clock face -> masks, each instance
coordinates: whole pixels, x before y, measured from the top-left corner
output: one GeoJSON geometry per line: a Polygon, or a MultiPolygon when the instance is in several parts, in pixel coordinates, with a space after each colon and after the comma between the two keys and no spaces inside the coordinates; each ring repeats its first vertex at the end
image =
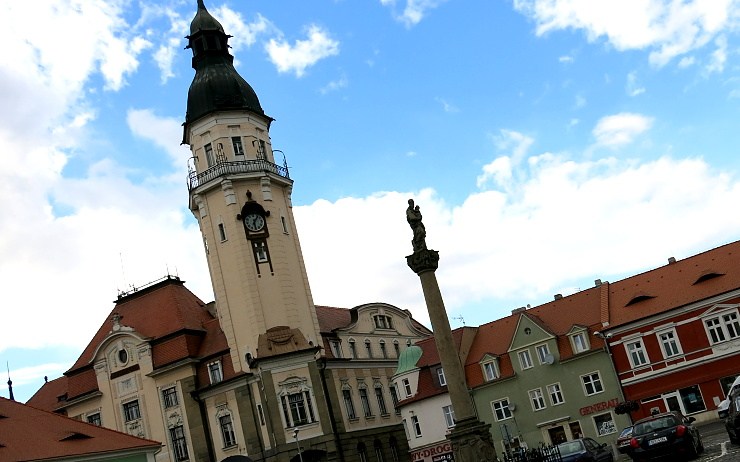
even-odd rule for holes
{"type": "Polygon", "coordinates": [[[260,231],[264,228],[265,222],[264,218],[260,215],[256,214],[249,214],[244,218],[244,222],[247,229],[254,232],[260,231]]]}

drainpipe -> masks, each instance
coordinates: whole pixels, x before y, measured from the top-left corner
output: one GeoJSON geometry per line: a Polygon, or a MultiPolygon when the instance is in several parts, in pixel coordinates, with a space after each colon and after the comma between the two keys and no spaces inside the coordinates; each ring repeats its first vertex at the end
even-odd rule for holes
{"type": "Polygon", "coordinates": [[[329,395],[325,376],[326,362],[326,358],[318,358],[317,363],[321,378],[322,388],[327,405],[331,427],[334,437],[335,444],[338,452],[339,462],[344,462],[344,454],[339,435],[334,418],[332,401],[329,395]]]}

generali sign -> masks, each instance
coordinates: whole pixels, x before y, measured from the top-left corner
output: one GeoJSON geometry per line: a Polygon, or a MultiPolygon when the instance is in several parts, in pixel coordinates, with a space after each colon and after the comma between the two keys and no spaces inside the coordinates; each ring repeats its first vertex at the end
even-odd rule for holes
{"type": "Polygon", "coordinates": [[[417,450],[410,453],[411,459],[413,461],[421,461],[432,458],[435,460],[452,460],[451,457],[438,457],[452,453],[452,448],[450,442],[444,442],[437,445],[422,449],[417,450]]]}
{"type": "Polygon", "coordinates": [[[608,401],[604,401],[587,406],[580,408],[580,415],[584,416],[608,409],[616,407],[619,401],[618,398],[614,398],[608,401]]]}

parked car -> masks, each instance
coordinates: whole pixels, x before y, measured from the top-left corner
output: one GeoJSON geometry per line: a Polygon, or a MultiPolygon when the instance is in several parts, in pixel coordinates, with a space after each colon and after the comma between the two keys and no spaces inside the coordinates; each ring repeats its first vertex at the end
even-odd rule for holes
{"type": "Polygon", "coordinates": [[[621,431],[616,441],[617,449],[621,454],[630,454],[630,443],[632,436],[633,430],[633,426],[628,426],[621,431]]]}
{"type": "Polygon", "coordinates": [[[728,396],[729,402],[728,413],[724,423],[727,430],[730,441],[735,444],[740,444],[740,438],[739,434],[740,430],[740,387],[736,387],[728,396]]]}
{"type": "Polygon", "coordinates": [[[740,389],[740,376],[738,376],[733,382],[728,392],[726,399],[719,404],[717,409],[718,415],[720,419],[725,419],[728,415],[730,404],[730,395],[736,390],[740,389]]]}
{"type": "Polygon", "coordinates": [[[599,444],[591,438],[580,438],[559,444],[557,447],[562,458],[562,462],[588,462],[594,461],[605,462],[614,462],[614,456],[610,448],[607,444],[599,444]]]}
{"type": "Polygon", "coordinates": [[[629,454],[634,461],[647,461],[661,458],[674,457],[685,459],[696,458],[704,449],[700,433],[693,423],[696,418],[684,416],[681,412],[674,411],[655,415],[639,420],[634,424],[632,437],[630,441],[631,450],[629,454]]]}

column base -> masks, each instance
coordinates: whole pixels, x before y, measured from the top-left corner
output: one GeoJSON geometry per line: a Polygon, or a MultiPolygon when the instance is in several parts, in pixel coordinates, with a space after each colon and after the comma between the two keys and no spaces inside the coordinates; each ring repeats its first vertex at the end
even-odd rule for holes
{"type": "Polygon", "coordinates": [[[486,424],[474,418],[470,418],[456,422],[455,427],[451,431],[448,437],[452,444],[454,457],[455,462],[493,462],[497,460],[495,449],[491,438],[490,429],[490,424],[486,424]]]}

